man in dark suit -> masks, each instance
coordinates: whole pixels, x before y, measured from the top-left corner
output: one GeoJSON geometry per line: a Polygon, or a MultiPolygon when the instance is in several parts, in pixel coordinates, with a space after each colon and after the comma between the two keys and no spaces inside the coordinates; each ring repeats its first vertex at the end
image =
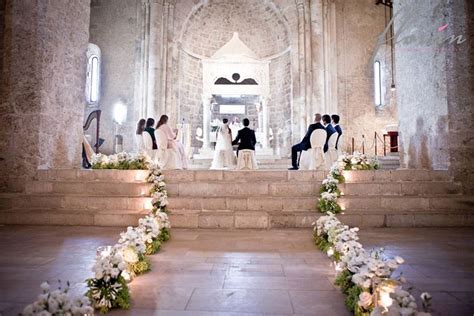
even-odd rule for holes
{"type": "Polygon", "coordinates": [[[255,131],[249,128],[248,127],[250,122],[246,117],[243,121],[244,128],[238,131],[238,135],[232,143],[232,145],[237,145],[238,143],[237,156],[238,156],[239,149],[240,150],[246,149],[255,150],[256,140],[255,131]]]}
{"type": "Polygon", "coordinates": [[[336,150],[338,150],[338,143],[340,138],[342,134],[342,129],[339,124],[340,119],[339,115],[334,114],[330,117],[332,118],[332,122],[333,126],[338,134],[337,140],[336,143],[336,150]]]}
{"type": "Polygon", "coordinates": [[[311,148],[310,138],[313,131],[317,129],[325,129],[323,125],[320,123],[321,119],[321,114],[317,113],[315,115],[315,120],[313,124],[309,125],[308,130],[303,139],[300,143],[297,144],[292,146],[292,167],[288,169],[291,170],[298,170],[299,166],[298,153],[300,153],[304,150],[305,151],[311,148]]]}
{"type": "Polygon", "coordinates": [[[331,125],[331,118],[328,114],[324,114],[326,115],[323,115],[322,119],[324,127],[327,133],[327,136],[326,141],[324,147],[324,152],[325,154],[328,150],[328,141],[331,135],[335,133],[337,133],[336,132],[335,128],[331,125]]]}

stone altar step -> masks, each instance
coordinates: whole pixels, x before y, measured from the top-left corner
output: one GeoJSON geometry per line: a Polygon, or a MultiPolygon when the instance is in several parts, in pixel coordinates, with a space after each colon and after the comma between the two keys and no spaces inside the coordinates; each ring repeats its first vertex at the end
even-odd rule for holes
{"type": "MultiPolygon", "coordinates": [[[[231,171],[164,171],[170,197],[170,216],[173,227],[237,228],[309,227],[321,215],[316,209],[319,187],[327,172],[321,171],[289,171],[285,170],[231,171]]],[[[0,224],[32,224],[120,226],[136,225],[137,219],[145,213],[144,208],[149,206],[151,200],[147,195],[150,185],[144,182],[148,171],[89,170],[51,170],[38,172],[37,180],[27,184],[25,194],[0,194],[0,224]]],[[[443,226],[445,219],[446,225],[473,226],[474,198],[462,195],[462,186],[452,181],[451,177],[447,172],[422,170],[345,171],[347,183],[339,185],[344,195],[339,201],[346,211],[341,215],[348,224],[368,227],[443,226]]]]}

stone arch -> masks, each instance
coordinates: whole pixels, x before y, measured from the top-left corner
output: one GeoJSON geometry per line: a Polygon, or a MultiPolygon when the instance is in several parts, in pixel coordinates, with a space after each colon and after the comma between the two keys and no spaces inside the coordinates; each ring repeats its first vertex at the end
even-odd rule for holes
{"type": "MultiPolygon", "coordinates": [[[[191,10],[184,20],[177,35],[177,68],[178,82],[177,93],[178,121],[188,120],[193,131],[202,125],[202,66],[200,60],[209,57],[229,40],[234,32],[238,32],[240,37],[261,59],[272,58],[270,68],[274,74],[270,77],[271,87],[269,106],[271,115],[270,120],[274,122],[284,121],[283,117],[291,117],[292,90],[291,69],[291,57],[288,52],[291,45],[290,34],[290,26],[274,1],[242,0],[229,1],[219,0],[202,0],[191,8],[191,10]],[[279,79],[282,74],[284,78],[279,79]]],[[[198,143],[194,142],[193,147],[200,147],[198,143]]]]}

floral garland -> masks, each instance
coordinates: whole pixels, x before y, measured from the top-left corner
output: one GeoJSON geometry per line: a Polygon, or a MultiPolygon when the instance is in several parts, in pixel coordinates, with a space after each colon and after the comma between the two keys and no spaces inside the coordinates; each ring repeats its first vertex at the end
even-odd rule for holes
{"type": "Polygon", "coordinates": [[[338,272],[335,282],[346,296],[346,307],[357,316],[380,316],[385,315],[428,316],[431,300],[431,295],[425,292],[421,296],[424,312],[417,311],[417,305],[414,297],[401,286],[407,281],[401,275],[397,278],[392,277],[395,271],[404,261],[401,257],[385,258],[383,249],[374,250],[370,252],[366,251],[358,241],[358,227],[350,228],[336,218],[335,214],[343,211],[336,201],[342,194],[337,185],[344,182],[343,170],[371,170],[378,169],[378,163],[376,159],[355,152],[354,155],[342,155],[332,167],[328,175],[322,183],[318,205],[319,210],[327,215],[320,217],[314,225],[313,237],[316,246],[328,255],[334,262],[335,268],[338,272]]]}
{"type": "Polygon", "coordinates": [[[383,249],[374,250],[370,252],[366,251],[358,241],[358,227],[350,228],[339,221],[334,214],[330,213],[319,218],[315,224],[313,237],[318,248],[326,253],[334,262],[335,268],[338,272],[335,283],[346,296],[346,307],[356,315],[362,315],[379,316],[383,315],[426,316],[430,315],[427,311],[429,310],[431,297],[428,293],[424,293],[420,296],[423,303],[424,312],[417,311],[417,305],[413,296],[401,286],[407,281],[400,275],[397,279],[392,277],[394,272],[404,261],[402,257],[384,258],[383,249]]]}
{"type": "MultiPolygon", "coordinates": [[[[130,305],[130,294],[127,283],[132,281],[134,277],[150,270],[152,265],[146,256],[157,253],[160,249],[162,243],[170,239],[170,224],[166,209],[168,203],[166,185],[159,168],[146,162],[151,171],[146,181],[153,184],[150,192],[153,206],[148,215],[140,219],[137,227],[128,227],[126,231],[121,233],[118,243],[114,246],[100,247],[97,252],[96,261],[93,268],[94,277],[87,280],[88,292],[82,297],[74,300],[67,295],[67,288],[49,293],[49,287],[44,282],[42,286],[44,293],[39,296],[37,301],[25,307],[22,315],[81,315],[93,313],[94,308],[105,314],[112,308],[128,309],[130,305]]],[[[149,161],[145,156],[144,161],[149,161]]]]}
{"type": "Polygon", "coordinates": [[[65,288],[61,288],[61,284],[59,281],[59,289],[52,291],[48,282],[45,282],[40,285],[43,293],[39,295],[36,301],[26,306],[23,311],[22,315],[28,316],[37,315],[79,315],[92,314],[95,310],[91,307],[91,303],[88,297],[84,296],[80,297],[74,297],[70,295],[69,290],[70,283],[67,283],[65,288]]]}
{"type": "Polygon", "coordinates": [[[352,155],[346,154],[340,156],[337,161],[331,168],[329,173],[322,183],[320,190],[320,195],[317,207],[322,213],[332,213],[337,214],[343,210],[337,201],[342,194],[338,187],[338,183],[344,183],[345,179],[343,173],[344,170],[374,170],[380,168],[376,157],[370,157],[366,155],[356,152],[352,155]]]}
{"type": "Polygon", "coordinates": [[[98,154],[94,154],[91,159],[92,169],[108,169],[131,170],[147,170],[151,166],[151,162],[149,158],[146,154],[142,153],[135,154],[131,154],[124,152],[119,153],[111,155],[98,154]]]}

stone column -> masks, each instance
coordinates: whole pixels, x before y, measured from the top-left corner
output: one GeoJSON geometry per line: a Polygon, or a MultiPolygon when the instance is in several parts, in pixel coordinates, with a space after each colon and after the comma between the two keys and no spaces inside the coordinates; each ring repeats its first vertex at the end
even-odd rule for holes
{"type": "Polygon", "coordinates": [[[305,112],[306,122],[305,127],[310,124],[313,120],[313,114],[311,98],[312,92],[312,73],[311,62],[312,58],[311,49],[311,23],[310,0],[305,0],[304,7],[304,18],[305,58],[305,112]]]}
{"type": "Polygon", "coordinates": [[[203,110],[203,144],[201,150],[200,149],[201,154],[209,153],[210,151],[210,121],[211,117],[210,106],[211,99],[206,96],[202,98],[203,110]]]}
{"type": "Polygon", "coordinates": [[[299,91],[298,95],[299,117],[297,117],[298,121],[300,135],[304,135],[306,128],[306,105],[305,101],[306,93],[306,83],[305,60],[305,11],[304,4],[305,0],[296,0],[298,20],[298,54],[299,76],[299,91]]]}
{"type": "Polygon", "coordinates": [[[85,100],[86,54],[89,36],[90,1],[84,0],[55,1],[51,2],[24,0],[6,0],[4,44],[3,71],[0,75],[1,81],[0,110],[0,186],[6,190],[21,190],[23,181],[15,181],[15,179],[32,177],[38,168],[80,168],[83,133],[82,129],[85,100]]]}
{"type": "Polygon", "coordinates": [[[166,97],[167,84],[167,73],[168,51],[168,35],[169,13],[170,5],[169,1],[165,0],[163,6],[162,27],[161,50],[160,56],[161,72],[161,84],[159,92],[160,98],[159,114],[163,114],[167,111],[166,104],[167,95],[166,97]]]}
{"type": "Polygon", "coordinates": [[[324,87],[325,69],[323,43],[324,39],[323,32],[323,0],[311,0],[310,4],[311,18],[311,75],[312,79],[311,84],[311,107],[313,114],[318,112],[323,114],[325,107],[325,91],[324,87]]]}
{"type": "Polygon", "coordinates": [[[262,130],[263,134],[262,141],[262,145],[263,149],[268,149],[269,145],[268,143],[269,131],[269,123],[268,106],[268,102],[267,98],[263,98],[261,102],[262,106],[262,130]]]}

